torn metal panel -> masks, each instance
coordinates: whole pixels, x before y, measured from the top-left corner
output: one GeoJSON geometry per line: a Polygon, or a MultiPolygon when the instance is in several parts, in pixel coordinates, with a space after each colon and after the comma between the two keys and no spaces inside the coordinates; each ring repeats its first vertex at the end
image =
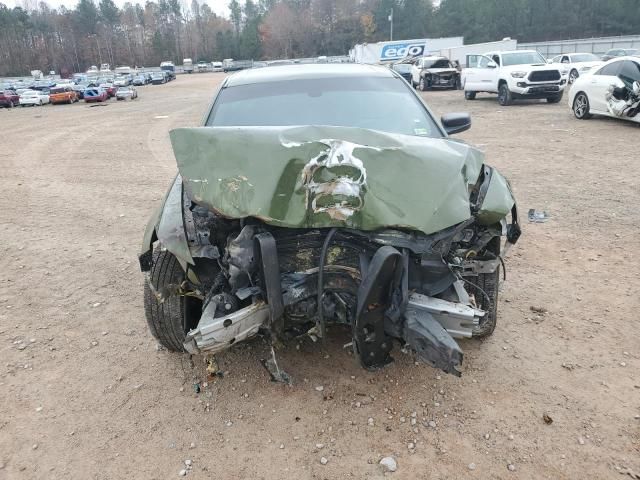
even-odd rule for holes
{"type": "Polygon", "coordinates": [[[406,317],[405,341],[414,349],[421,360],[433,366],[456,376],[462,376],[457,367],[462,366],[463,352],[453,338],[439,322],[429,312],[420,310],[407,310],[406,317]]]}
{"type": "Polygon", "coordinates": [[[470,219],[469,187],[476,182],[483,162],[483,154],[465,144],[446,140],[386,133],[356,128],[334,127],[208,127],[179,129],[171,131],[171,139],[178,166],[191,199],[229,218],[255,217],[271,225],[294,228],[344,227],[367,231],[395,227],[417,230],[429,234],[470,219]]]}
{"type": "Polygon", "coordinates": [[[496,169],[490,169],[492,170],[489,184],[477,214],[477,220],[480,224],[489,225],[497,223],[507,215],[509,214],[515,202],[509,183],[496,169]]]}
{"type": "Polygon", "coordinates": [[[183,215],[182,178],[178,175],[168,193],[156,228],[155,229],[157,237],[161,245],[177,257],[182,262],[193,265],[194,263],[189,247],[184,226],[183,215]]]}
{"type": "Polygon", "coordinates": [[[448,301],[438,298],[426,296],[414,292],[409,295],[409,300],[407,308],[407,312],[428,312],[453,338],[472,338],[473,328],[478,326],[480,320],[485,314],[483,310],[476,309],[462,303],[448,301]]]}
{"type": "Polygon", "coordinates": [[[258,302],[227,315],[216,317],[218,310],[216,302],[210,302],[202,313],[200,321],[195,329],[187,333],[184,343],[185,349],[191,353],[209,352],[214,353],[227,349],[233,344],[247,339],[257,334],[259,329],[269,320],[269,306],[263,302],[258,302]]]}

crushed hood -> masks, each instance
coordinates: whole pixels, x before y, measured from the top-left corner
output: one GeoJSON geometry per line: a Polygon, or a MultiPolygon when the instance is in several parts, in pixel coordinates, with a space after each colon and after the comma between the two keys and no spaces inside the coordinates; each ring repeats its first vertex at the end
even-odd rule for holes
{"type": "Polygon", "coordinates": [[[179,171],[188,194],[195,202],[229,218],[257,217],[270,225],[293,228],[343,227],[361,230],[375,230],[383,228],[406,228],[430,234],[470,218],[469,187],[477,181],[484,159],[481,152],[463,143],[444,138],[439,139],[393,134],[357,128],[305,127],[214,127],[182,128],[171,131],[171,140],[179,171]]]}

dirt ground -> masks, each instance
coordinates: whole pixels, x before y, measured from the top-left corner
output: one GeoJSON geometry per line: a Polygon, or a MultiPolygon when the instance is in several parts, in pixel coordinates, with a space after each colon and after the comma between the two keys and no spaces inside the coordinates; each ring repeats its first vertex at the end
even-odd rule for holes
{"type": "Polygon", "coordinates": [[[158,350],[145,324],[137,255],[147,219],[164,194],[176,170],[167,135],[174,126],[197,126],[223,74],[184,75],[168,85],[141,87],[138,101],[93,107],[83,104],[0,111],[2,188],[0,194],[0,479],[159,479],[176,478],[188,459],[193,463],[188,478],[253,479],[380,479],[517,479],[640,478],[640,322],[638,292],[640,273],[638,126],[606,119],[574,120],[564,100],[559,105],[531,102],[503,108],[489,95],[469,103],[460,92],[425,92],[424,97],[435,112],[471,111],[474,127],[460,137],[486,150],[488,160],[512,181],[523,218],[523,237],[507,259],[507,280],[501,292],[499,325],[488,341],[462,341],[465,356],[462,379],[442,374],[395,348],[395,363],[377,374],[363,371],[343,345],[349,341],[346,331],[332,331],[326,350],[315,344],[289,345],[279,360],[296,382],[290,387],[272,383],[259,361],[268,354],[260,339],[217,356],[225,376],[205,385],[204,359],[158,350]],[[545,210],[552,216],[544,225],[525,221],[529,208],[545,210]],[[398,462],[397,472],[384,475],[378,461],[392,455],[398,462]]]}

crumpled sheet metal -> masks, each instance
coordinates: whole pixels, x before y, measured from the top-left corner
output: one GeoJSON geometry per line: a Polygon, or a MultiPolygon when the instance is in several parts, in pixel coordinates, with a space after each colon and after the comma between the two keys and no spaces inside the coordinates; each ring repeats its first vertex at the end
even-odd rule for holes
{"type": "Polygon", "coordinates": [[[171,139],[179,170],[186,188],[193,200],[228,218],[256,217],[271,225],[292,228],[344,227],[360,230],[376,230],[382,228],[407,228],[430,234],[470,218],[469,186],[476,182],[484,159],[481,152],[463,143],[450,140],[408,136],[363,129],[339,127],[305,127],[205,127],[176,129],[171,132],[171,139]]]}
{"type": "Polygon", "coordinates": [[[180,176],[178,174],[165,200],[162,213],[159,220],[156,228],[156,232],[158,239],[163,246],[177,257],[185,269],[186,265],[185,262],[193,265],[194,263],[188,244],[184,227],[184,223],[182,209],[182,184],[180,176]]]}
{"type": "Polygon", "coordinates": [[[515,202],[508,180],[495,169],[493,169],[490,183],[488,189],[477,216],[479,224],[490,225],[497,223],[509,214],[515,202]]]}

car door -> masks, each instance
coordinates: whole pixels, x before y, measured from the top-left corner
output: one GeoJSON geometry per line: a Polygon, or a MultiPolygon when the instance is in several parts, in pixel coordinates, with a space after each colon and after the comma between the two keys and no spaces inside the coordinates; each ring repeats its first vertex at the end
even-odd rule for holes
{"type": "Polygon", "coordinates": [[[595,113],[609,115],[607,104],[606,95],[611,85],[618,87],[625,85],[618,76],[624,61],[619,61],[614,61],[605,65],[589,77],[585,87],[590,105],[590,110],[595,113]]]}
{"type": "Polygon", "coordinates": [[[423,62],[423,59],[419,58],[413,62],[413,63],[411,67],[411,79],[412,85],[419,83],[420,75],[421,70],[423,62]]]}
{"type": "Polygon", "coordinates": [[[497,87],[497,69],[492,59],[484,55],[467,55],[467,68],[463,69],[464,86],[465,90],[476,91],[482,91],[495,92],[497,87]],[[493,64],[493,67],[488,66],[493,64]]]}

